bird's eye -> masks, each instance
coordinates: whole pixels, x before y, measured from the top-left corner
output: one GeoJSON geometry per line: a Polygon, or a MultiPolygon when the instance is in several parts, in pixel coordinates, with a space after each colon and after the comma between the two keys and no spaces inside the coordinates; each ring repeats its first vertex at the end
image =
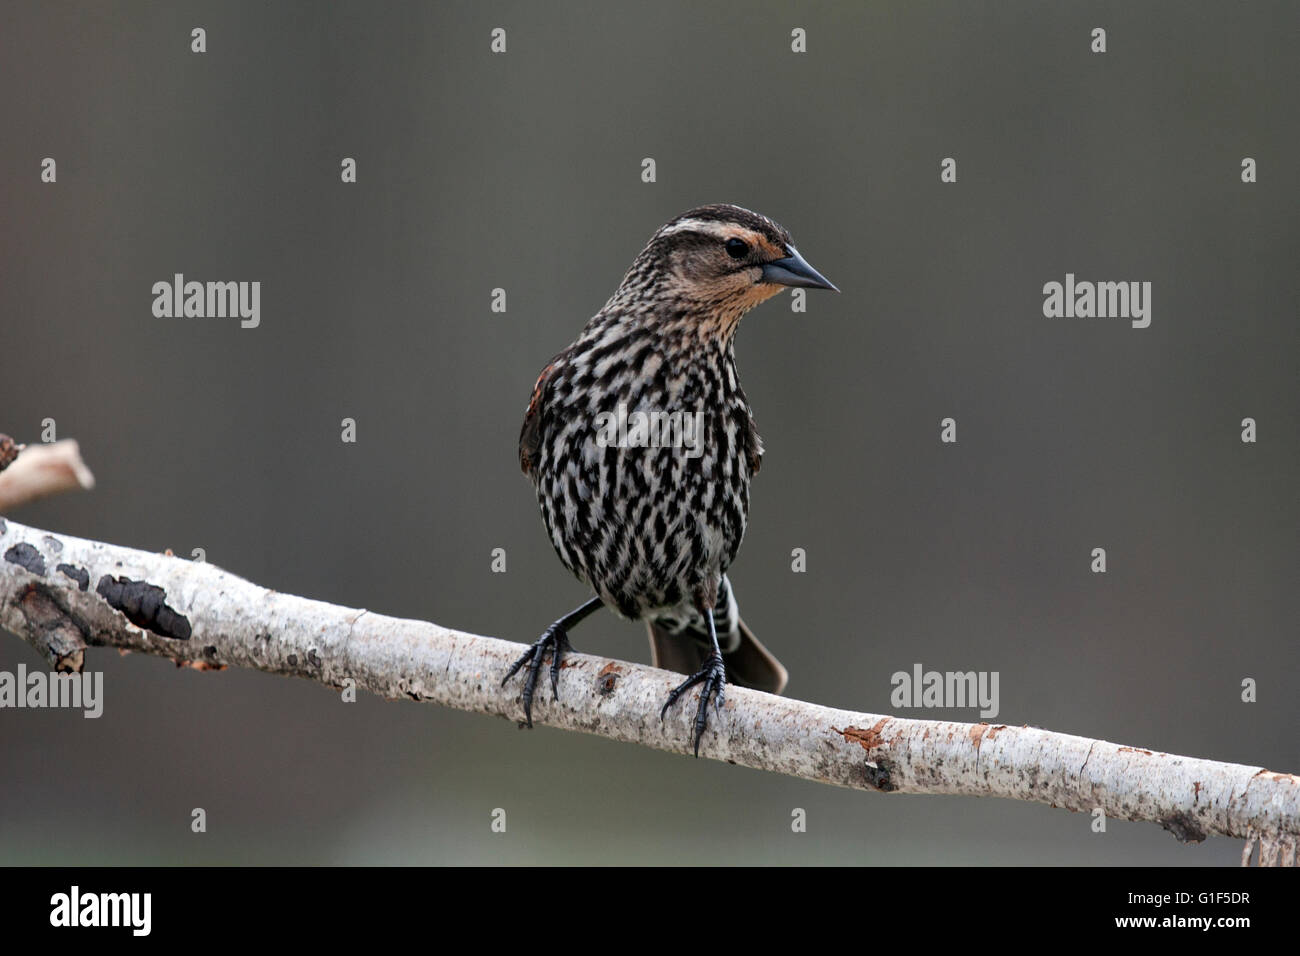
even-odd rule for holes
{"type": "Polygon", "coordinates": [[[725,244],[725,248],[729,256],[738,260],[746,256],[749,252],[749,245],[744,241],[737,238],[729,238],[725,244]]]}

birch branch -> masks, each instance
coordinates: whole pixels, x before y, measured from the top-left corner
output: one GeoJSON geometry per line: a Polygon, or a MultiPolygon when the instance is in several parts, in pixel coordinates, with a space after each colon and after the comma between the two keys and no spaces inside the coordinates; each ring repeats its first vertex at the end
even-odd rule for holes
{"type": "Polygon", "coordinates": [[[77,441],[69,439],[61,440],[52,443],[27,446],[16,445],[7,435],[0,435],[0,512],[7,512],[19,506],[46,496],[77,489],[90,490],[94,485],[94,477],[82,459],[77,441]]]}
{"type": "MultiPolygon", "coordinates": [[[[0,517],[0,625],[31,643],[56,670],[80,671],[87,645],[156,654],[202,670],[237,666],[308,679],[337,688],[351,685],[390,699],[409,699],[518,720],[521,716],[518,678],[502,689],[500,680],[524,646],[419,621],[394,618],[267,590],[211,565],[32,529],[0,517]]],[[[1219,834],[1247,841],[1243,863],[1258,839],[1260,864],[1294,864],[1300,835],[1300,777],[1259,768],[1168,754],[1029,727],[922,720],[841,710],[729,686],[722,715],[712,714],[700,755],[752,768],[860,790],[1004,797],[1089,813],[1100,807],[1110,819],[1157,822],[1185,843],[1219,834]]],[[[609,658],[573,653],[564,660],[558,703],[540,689],[534,704],[534,722],[683,754],[688,754],[694,694],[661,723],[658,710],[681,675],[609,658]]]]}

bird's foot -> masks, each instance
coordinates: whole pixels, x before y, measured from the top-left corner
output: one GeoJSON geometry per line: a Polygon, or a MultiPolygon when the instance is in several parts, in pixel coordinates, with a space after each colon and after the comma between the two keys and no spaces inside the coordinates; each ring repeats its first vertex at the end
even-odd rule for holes
{"type": "Polygon", "coordinates": [[[502,680],[502,687],[526,664],[527,668],[522,695],[526,726],[532,728],[531,708],[540,669],[548,650],[551,655],[550,678],[554,698],[558,701],[558,680],[563,654],[572,649],[567,637],[567,631],[560,621],[548,627],[539,639],[522,655],[516,660],[502,680]]]}
{"type": "Polygon", "coordinates": [[[698,684],[702,684],[697,711],[694,723],[693,738],[694,754],[698,759],[700,741],[706,728],[709,700],[713,700],[715,710],[720,714],[725,698],[724,686],[726,681],[726,675],[723,660],[720,654],[713,652],[700,671],[690,677],[671,692],[661,711],[661,723],[668,709],[688,690],[698,684]]]}

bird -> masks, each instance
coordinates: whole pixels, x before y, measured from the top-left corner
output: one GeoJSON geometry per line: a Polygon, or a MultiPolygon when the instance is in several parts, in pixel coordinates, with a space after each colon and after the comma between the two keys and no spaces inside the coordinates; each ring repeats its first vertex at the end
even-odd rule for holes
{"type": "Polygon", "coordinates": [[[749,403],[739,380],[733,342],[741,317],[789,287],[840,291],[801,256],[786,229],[766,216],[726,203],[695,207],[660,226],[636,257],[615,292],[576,337],[543,368],[532,391],[520,433],[518,462],[534,487],[543,522],[560,560],[595,596],[551,624],[506,673],[502,686],[525,667],[521,697],[527,727],[541,667],[549,654],[552,696],[559,700],[558,679],[571,628],[604,606],[622,618],[647,622],[653,665],[691,675],[668,694],[660,719],[692,688],[701,685],[691,737],[696,758],[707,726],[710,701],[720,714],[727,682],[780,694],[788,680],[787,671],[740,619],[736,595],[727,576],[746,529],[751,479],[759,470],[764,450],[749,403]]]}

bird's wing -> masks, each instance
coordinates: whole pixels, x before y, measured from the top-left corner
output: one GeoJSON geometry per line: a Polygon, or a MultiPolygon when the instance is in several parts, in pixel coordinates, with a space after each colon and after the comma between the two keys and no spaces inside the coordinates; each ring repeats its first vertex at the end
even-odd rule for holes
{"type": "Polygon", "coordinates": [[[758,432],[756,423],[751,413],[748,417],[748,425],[746,433],[745,449],[750,465],[751,475],[758,474],[761,464],[761,458],[764,452],[762,440],[758,432]]]}
{"type": "Polygon", "coordinates": [[[743,411],[745,423],[741,438],[743,451],[750,467],[751,476],[757,474],[761,465],[761,458],[764,453],[763,445],[752,410],[744,391],[737,382],[737,397],[739,401],[739,406],[743,411]]]}
{"type": "Polygon", "coordinates": [[[542,424],[547,398],[547,391],[550,379],[559,362],[559,355],[543,369],[536,382],[522,425],[519,444],[519,457],[521,468],[524,474],[531,477],[537,461],[542,438],[542,424]]]}

